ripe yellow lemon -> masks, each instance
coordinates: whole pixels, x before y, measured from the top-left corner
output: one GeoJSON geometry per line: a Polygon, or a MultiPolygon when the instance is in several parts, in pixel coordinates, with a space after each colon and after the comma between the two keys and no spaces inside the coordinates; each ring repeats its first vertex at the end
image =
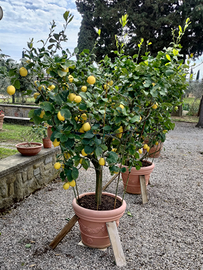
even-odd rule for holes
{"type": "Polygon", "coordinates": [[[81,153],[83,156],[87,156],[87,155],[84,150],[83,148],[81,152],[81,153]]]}
{"type": "Polygon", "coordinates": [[[72,75],[69,75],[68,78],[70,83],[72,83],[74,79],[72,75]]]}
{"type": "Polygon", "coordinates": [[[77,95],[78,96],[75,96],[74,100],[76,103],[80,103],[82,100],[81,96],[77,95]]]}
{"type": "Polygon", "coordinates": [[[124,105],[122,104],[121,104],[118,106],[122,109],[124,109],[124,105]]]}
{"type": "Polygon", "coordinates": [[[119,139],[120,138],[122,137],[123,127],[121,126],[117,131],[117,133],[120,133],[116,135],[119,139]]]}
{"type": "Polygon", "coordinates": [[[44,87],[46,86],[42,85],[38,87],[39,92],[40,91],[46,88],[44,87]]]}
{"type": "Polygon", "coordinates": [[[28,72],[26,68],[22,67],[19,69],[20,76],[21,75],[23,77],[27,76],[28,72]]]}
{"type": "Polygon", "coordinates": [[[146,150],[147,150],[148,153],[150,151],[150,147],[148,146],[146,150]]]}
{"type": "Polygon", "coordinates": [[[112,80],[108,83],[111,87],[113,85],[113,81],[112,80]]]}
{"type": "Polygon", "coordinates": [[[83,158],[81,158],[79,162],[81,164],[82,164],[83,158]]]}
{"type": "Polygon", "coordinates": [[[142,153],[142,149],[139,149],[138,151],[141,155],[142,153]]]}
{"type": "Polygon", "coordinates": [[[53,142],[54,147],[56,147],[60,145],[60,141],[56,141],[58,140],[56,138],[53,142]]]}
{"type": "Polygon", "coordinates": [[[148,148],[148,145],[146,144],[144,144],[143,148],[146,149],[148,148]]]}
{"type": "Polygon", "coordinates": [[[36,99],[40,94],[37,92],[33,94],[34,98],[36,99]]]}
{"type": "Polygon", "coordinates": [[[75,99],[76,95],[77,94],[71,93],[68,95],[68,99],[71,101],[73,101],[75,99]]]}
{"type": "Polygon", "coordinates": [[[107,90],[108,88],[106,84],[104,84],[103,87],[104,90],[107,90]]]}
{"type": "Polygon", "coordinates": [[[65,120],[64,116],[61,115],[60,110],[57,114],[57,116],[60,121],[64,121],[65,120]]]}
{"type": "Polygon", "coordinates": [[[105,164],[105,159],[104,158],[100,158],[99,160],[99,164],[102,166],[106,165],[105,164]]]}
{"type": "Polygon", "coordinates": [[[53,85],[48,86],[49,91],[50,90],[53,90],[55,87],[55,85],[51,84],[53,85]]]}
{"type": "Polygon", "coordinates": [[[43,118],[44,114],[45,116],[45,112],[46,111],[42,110],[39,116],[41,118],[43,118]]]}
{"type": "Polygon", "coordinates": [[[67,69],[62,69],[63,72],[69,72],[69,67],[65,68],[67,69]]]}
{"type": "Polygon", "coordinates": [[[60,162],[57,162],[54,164],[54,168],[57,170],[61,168],[61,166],[60,162]]]}
{"type": "Polygon", "coordinates": [[[73,180],[68,184],[72,187],[75,187],[76,183],[75,180],[73,180]]]}
{"type": "Polygon", "coordinates": [[[90,126],[89,122],[85,122],[87,123],[84,123],[82,127],[85,132],[89,131],[91,128],[91,124],[90,126]]]}
{"type": "Polygon", "coordinates": [[[87,116],[84,112],[81,116],[81,119],[86,121],[87,120],[87,116]]]}
{"type": "Polygon", "coordinates": [[[97,79],[93,76],[89,76],[87,79],[87,83],[92,84],[90,85],[95,84],[96,80],[97,79]]]}
{"type": "Polygon", "coordinates": [[[11,85],[7,87],[7,92],[10,96],[11,95],[15,94],[15,87],[12,85],[11,85]]]}
{"type": "Polygon", "coordinates": [[[155,146],[156,145],[160,144],[157,142],[159,141],[155,142],[155,146]]]}
{"type": "Polygon", "coordinates": [[[64,153],[64,155],[65,159],[69,159],[71,157],[70,153],[64,153]]]}
{"type": "Polygon", "coordinates": [[[68,182],[64,184],[63,187],[64,190],[68,190],[70,185],[68,182]]]}
{"type": "Polygon", "coordinates": [[[153,104],[152,107],[153,109],[157,109],[158,105],[157,103],[153,104]]]}
{"type": "Polygon", "coordinates": [[[87,86],[82,86],[81,89],[82,92],[86,92],[87,90],[87,86]]]}

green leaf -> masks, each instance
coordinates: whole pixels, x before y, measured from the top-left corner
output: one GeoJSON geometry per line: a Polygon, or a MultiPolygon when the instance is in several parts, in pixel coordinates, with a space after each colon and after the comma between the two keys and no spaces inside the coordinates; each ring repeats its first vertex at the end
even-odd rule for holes
{"type": "Polygon", "coordinates": [[[72,174],[71,174],[74,180],[76,180],[78,178],[79,174],[79,172],[77,168],[75,167],[73,167],[72,172],[72,174]]]}
{"type": "Polygon", "coordinates": [[[104,151],[105,151],[109,148],[104,144],[101,144],[100,146],[103,150],[104,151]]]}
{"type": "Polygon", "coordinates": [[[96,148],[95,153],[97,157],[101,156],[103,152],[103,149],[99,146],[97,147],[96,148]]]}
{"type": "Polygon", "coordinates": [[[167,72],[165,72],[167,76],[169,76],[173,74],[174,73],[173,70],[169,69],[167,70],[165,71],[167,72]]]}
{"type": "Polygon", "coordinates": [[[83,158],[82,161],[82,165],[85,170],[87,170],[90,166],[90,161],[87,159],[83,158]]]}
{"type": "Polygon", "coordinates": [[[62,114],[65,118],[66,119],[72,118],[70,117],[72,116],[70,111],[66,108],[62,108],[61,111],[61,116],[62,114]]]}
{"type": "Polygon", "coordinates": [[[54,109],[53,105],[49,102],[45,101],[46,102],[42,102],[40,105],[40,107],[46,111],[48,111],[52,112],[54,109]]]}
{"type": "Polygon", "coordinates": [[[118,157],[118,155],[114,152],[110,151],[109,153],[108,151],[108,155],[106,159],[108,163],[108,164],[112,164],[115,163],[113,164],[117,163],[118,157]]]}
{"type": "Polygon", "coordinates": [[[130,119],[130,123],[133,123],[141,121],[140,120],[140,116],[137,115],[135,116],[130,119]]]}
{"type": "Polygon", "coordinates": [[[67,72],[61,71],[63,70],[58,70],[57,72],[60,77],[63,77],[67,75],[67,72]]]}
{"type": "Polygon", "coordinates": [[[67,20],[69,16],[70,12],[68,11],[66,11],[63,15],[64,18],[67,23],[67,20]]]}
{"type": "Polygon", "coordinates": [[[31,244],[27,244],[26,243],[25,248],[30,248],[31,246],[31,244]]]}
{"type": "Polygon", "coordinates": [[[127,211],[127,215],[131,217],[133,217],[133,215],[129,212],[131,211],[127,211]]]}
{"type": "Polygon", "coordinates": [[[84,150],[86,154],[90,154],[94,151],[94,147],[87,145],[84,147],[84,150]]]}
{"type": "Polygon", "coordinates": [[[18,80],[17,79],[14,83],[14,86],[16,89],[20,89],[20,81],[18,80]]]}
{"type": "Polygon", "coordinates": [[[87,131],[84,136],[84,138],[89,139],[93,138],[95,135],[96,134],[92,134],[94,133],[90,130],[91,131],[87,131]]]}
{"type": "Polygon", "coordinates": [[[67,178],[70,183],[73,179],[72,174],[72,170],[68,169],[65,169],[64,171],[67,178]]]}

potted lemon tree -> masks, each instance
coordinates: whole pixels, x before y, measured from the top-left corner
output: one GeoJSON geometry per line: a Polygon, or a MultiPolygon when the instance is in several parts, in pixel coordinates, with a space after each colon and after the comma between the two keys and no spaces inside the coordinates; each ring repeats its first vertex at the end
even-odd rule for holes
{"type": "MultiPolygon", "coordinates": [[[[60,171],[60,178],[64,181],[63,188],[66,190],[72,187],[75,195],[73,205],[76,215],[80,217],[79,221],[82,239],[83,243],[91,247],[103,248],[109,246],[110,242],[105,223],[109,221],[118,221],[125,211],[126,203],[123,198],[119,197],[117,187],[114,194],[102,193],[103,169],[106,165],[112,174],[125,172],[127,164],[130,173],[132,167],[136,167],[136,171],[140,169],[147,158],[151,145],[159,141],[165,141],[165,132],[175,127],[170,118],[170,112],[172,107],[179,102],[185,86],[185,66],[179,59],[180,44],[174,42],[170,47],[163,51],[158,53],[157,57],[153,57],[148,54],[142,57],[142,62],[134,60],[140,56],[130,57],[124,53],[124,45],[117,40],[118,50],[113,63],[107,55],[100,63],[93,63],[94,56],[85,49],[79,56],[75,49],[76,60],[71,60],[69,50],[62,49],[60,41],[67,41],[64,31],[73,17],[69,12],[64,12],[65,23],[64,28],[59,34],[54,33],[54,22],[47,41],[42,41],[42,47],[35,49],[32,39],[28,44],[23,64],[28,73],[33,75],[32,84],[36,91],[35,96],[35,101],[41,108],[30,111],[30,116],[36,125],[45,120],[51,127],[51,139],[55,147],[60,146],[61,152],[54,167],[60,171]],[[87,194],[80,194],[77,182],[80,168],[88,169],[91,164],[95,170],[95,190],[87,194]],[[179,85],[179,90],[175,91],[175,79],[179,85]],[[61,48],[61,54],[55,54],[58,48],[61,48]],[[146,136],[149,140],[147,144],[143,142],[146,136]],[[169,92],[173,96],[168,100],[169,92]],[[143,155],[143,148],[147,149],[143,155]]],[[[18,86],[18,70],[13,70],[12,84],[18,86]]],[[[121,22],[124,28],[127,22],[127,16],[123,16],[121,22]]],[[[143,41],[141,40],[139,48],[143,41]]]]}

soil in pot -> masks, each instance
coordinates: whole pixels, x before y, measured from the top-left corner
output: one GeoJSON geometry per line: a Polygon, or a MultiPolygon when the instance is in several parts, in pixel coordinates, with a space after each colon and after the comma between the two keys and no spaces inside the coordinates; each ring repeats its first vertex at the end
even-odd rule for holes
{"type": "MultiPolygon", "coordinates": [[[[78,204],[82,207],[87,208],[85,209],[97,210],[97,205],[95,199],[95,195],[93,194],[91,195],[86,195],[78,199],[78,204]]],[[[111,196],[105,195],[103,193],[101,200],[101,205],[100,205],[98,210],[100,211],[105,210],[113,210],[114,208],[115,197],[109,197],[111,196]]],[[[121,201],[117,199],[116,202],[116,206],[115,208],[119,208],[121,205],[121,201]]]]}

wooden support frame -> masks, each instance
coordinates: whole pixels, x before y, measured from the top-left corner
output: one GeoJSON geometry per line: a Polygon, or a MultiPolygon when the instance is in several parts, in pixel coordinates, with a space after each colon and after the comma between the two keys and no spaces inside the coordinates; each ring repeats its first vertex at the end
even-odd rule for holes
{"type": "Polygon", "coordinates": [[[141,191],[143,205],[144,204],[148,202],[147,194],[146,183],[145,176],[140,176],[140,183],[141,191]]]}
{"type": "Polygon", "coordinates": [[[52,249],[55,249],[56,247],[60,242],[72,228],[79,219],[79,217],[75,215],[71,218],[71,219],[64,227],[60,232],[49,245],[52,249]]]}
{"type": "Polygon", "coordinates": [[[126,262],[123,250],[121,245],[120,238],[118,233],[117,226],[115,221],[111,222],[106,222],[106,225],[109,236],[111,243],[114,254],[115,259],[116,263],[116,265],[120,267],[125,266],[126,266],[126,262]]]}

